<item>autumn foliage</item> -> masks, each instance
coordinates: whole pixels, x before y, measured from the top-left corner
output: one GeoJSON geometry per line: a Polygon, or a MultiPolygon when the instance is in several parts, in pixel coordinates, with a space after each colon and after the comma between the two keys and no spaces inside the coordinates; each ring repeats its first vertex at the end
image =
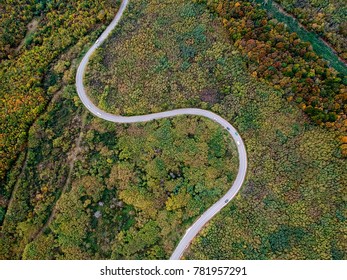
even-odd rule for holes
{"type": "Polygon", "coordinates": [[[283,89],[288,101],[296,102],[301,109],[317,124],[337,131],[345,136],[347,129],[347,78],[329,67],[328,63],[313,52],[312,47],[309,43],[301,41],[295,33],[290,33],[285,25],[267,16],[266,11],[255,5],[245,1],[233,1],[225,0],[216,2],[204,1],[197,2],[208,2],[209,7],[221,17],[223,24],[229,32],[231,40],[247,59],[248,67],[252,75],[268,82],[276,88],[283,89]]]}
{"type": "Polygon", "coordinates": [[[54,87],[57,77],[48,75],[48,71],[52,62],[71,46],[75,44],[77,40],[109,20],[114,16],[116,10],[113,5],[107,1],[88,2],[84,1],[70,1],[43,1],[37,4],[27,1],[22,5],[22,1],[12,1],[17,3],[5,3],[0,9],[8,12],[1,15],[0,27],[2,32],[0,38],[0,59],[2,59],[0,66],[0,106],[1,110],[0,119],[0,182],[4,179],[6,172],[10,167],[19,152],[23,150],[27,137],[27,132],[30,126],[43,110],[52,97],[52,93],[58,89],[54,87]],[[26,24],[34,18],[39,22],[36,31],[25,37],[26,24]],[[22,45],[20,49],[15,47],[22,45]]]}
{"type": "Polygon", "coordinates": [[[313,31],[323,37],[329,44],[333,46],[336,51],[342,59],[347,60],[347,32],[346,9],[346,2],[343,0],[331,0],[327,1],[321,0],[310,0],[306,1],[294,0],[277,0],[284,8],[287,11],[295,16],[308,30],[313,31]]]}

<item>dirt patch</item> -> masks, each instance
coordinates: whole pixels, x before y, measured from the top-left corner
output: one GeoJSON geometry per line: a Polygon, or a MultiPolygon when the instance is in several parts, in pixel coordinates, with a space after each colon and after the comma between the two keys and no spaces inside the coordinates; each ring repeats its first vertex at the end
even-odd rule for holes
{"type": "Polygon", "coordinates": [[[34,32],[35,32],[38,26],[39,20],[36,18],[35,18],[29,23],[28,23],[27,27],[27,31],[26,35],[18,46],[15,51],[17,52],[21,51],[20,50],[23,46],[28,37],[34,32]]]}
{"type": "Polygon", "coordinates": [[[214,89],[212,89],[206,88],[201,91],[199,95],[200,95],[200,99],[204,102],[206,102],[212,105],[218,102],[219,100],[218,91],[214,89]]]}

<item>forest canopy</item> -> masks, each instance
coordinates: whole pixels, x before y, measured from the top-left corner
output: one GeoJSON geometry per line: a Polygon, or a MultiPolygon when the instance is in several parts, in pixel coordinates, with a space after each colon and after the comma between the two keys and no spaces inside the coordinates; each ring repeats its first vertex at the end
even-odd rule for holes
{"type": "MultiPolygon", "coordinates": [[[[159,0],[131,1],[119,26],[91,59],[86,76],[88,92],[98,106],[110,112],[132,115],[159,111],[188,106],[207,109],[217,113],[234,125],[241,134],[247,149],[248,173],[240,193],[204,228],[184,257],[192,259],[346,259],[346,208],[347,162],[343,155],[347,140],[343,133],[344,78],[313,52],[309,45],[290,32],[279,22],[269,17],[257,6],[244,1],[197,2],[182,0],[167,2],[159,0]]],[[[94,117],[82,105],[75,90],[75,72],[83,53],[100,32],[105,19],[95,22],[85,22],[89,28],[79,41],[76,36],[67,47],[48,55],[52,59],[45,69],[39,69],[40,85],[46,104],[27,127],[12,133],[28,131],[17,151],[22,151],[12,166],[6,158],[7,174],[0,192],[0,259],[167,259],[184,232],[202,212],[225,193],[234,180],[237,169],[237,153],[234,145],[223,129],[211,121],[194,117],[183,117],[130,125],[116,125],[94,117]]],[[[14,47],[7,48],[15,57],[4,57],[3,64],[35,68],[34,60],[29,59],[23,54],[31,54],[41,62],[39,50],[50,40],[44,39],[42,43],[32,42],[15,53],[14,47]]],[[[92,18],[100,4],[78,1],[78,20],[92,18]]],[[[59,18],[72,7],[68,5],[54,8],[47,20],[59,18]]],[[[53,22],[49,31],[58,30],[62,20],[53,22]]],[[[106,16],[110,20],[116,9],[106,16]]],[[[27,88],[37,88],[35,82],[27,88]]],[[[31,18],[22,25],[33,23],[31,18]]]]}

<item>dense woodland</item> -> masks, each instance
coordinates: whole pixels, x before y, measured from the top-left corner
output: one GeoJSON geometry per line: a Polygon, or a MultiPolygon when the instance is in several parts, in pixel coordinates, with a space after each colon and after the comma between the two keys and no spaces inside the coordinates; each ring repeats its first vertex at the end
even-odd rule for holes
{"type": "MultiPolygon", "coordinates": [[[[56,90],[56,77],[52,75],[48,78],[48,69],[59,56],[85,35],[96,29],[100,32],[103,23],[107,23],[115,14],[118,1],[84,1],[55,1],[2,1],[0,8],[1,12],[0,25],[1,30],[0,43],[1,58],[0,71],[0,106],[2,114],[0,116],[0,182],[4,181],[6,172],[17,157],[19,152],[24,150],[28,136],[27,132],[31,124],[43,111],[56,90]],[[36,27],[26,35],[26,27],[30,21],[36,27]]],[[[61,61],[56,66],[62,74],[69,65],[71,61],[61,61]]]]}
{"type": "MultiPolygon", "coordinates": [[[[213,219],[195,240],[185,258],[236,259],[347,259],[346,208],[347,163],[341,151],[341,128],[328,130],[326,120],[316,121],[324,125],[315,125],[302,109],[307,92],[306,83],[294,75],[285,87],[278,86],[277,80],[282,80],[282,66],[272,70],[274,79],[258,69],[254,53],[247,54],[247,43],[253,33],[241,32],[237,41],[225,27],[237,27],[242,16],[238,15],[232,20],[235,4],[230,6],[231,13],[222,20],[217,16],[217,6],[178,0],[171,4],[158,0],[131,1],[119,27],[92,59],[86,76],[90,95],[100,107],[113,113],[132,115],[190,106],[212,110],[233,123],[245,141],[249,163],[246,181],[239,195],[219,214],[213,219]],[[296,82],[302,96],[297,92],[289,90],[296,82]]],[[[21,153],[1,186],[0,215],[0,259],[167,259],[180,238],[200,213],[221,196],[231,184],[237,171],[237,152],[223,130],[214,123],[200,118],[182,117],[136,125],[117,125],[99,120],[85,111],[76,94],[74,80],[78,60],[73,59],[96,34],[92,34],[67,51],[48,68],[47,81],[52,77],[49,93],[56,95],[30,128],[28,135],[28,148],[21,153]]],[[[303,58],[284,47],[301,73],[316,66],[317,60],[328,76],[310,77],[324,89],[342,88],[342,77],[320,60],[303,58]],[[326,84],[328,77],[337,79],[326,84]]],[[[264,33],[268,31],[274,63],[284,56],[270,40],[285,28],[267,18],[264,33]]],[[[264,12],[239,1],[247,24],[264,12]]],[[[298,39],[305,53],[312,53],[309,46],[298,39]]],[[[328,107],[323,113],[336,113],[335,128],[340,115],[328,107]]],[[[330,102],[339,102],[335,92],[330,91],[330,102]]],[[[268,53],[264,51],[265,62],[272,61],[268,53]]],[[[328,102],[317,93],[318,102],[328,102]]]]}
{"type": "Polygon", "coordinates": [[[304,26],[310,30],[315,32],[327,40],[327,42],[331,44],[343,60],[347,61],[347,9],[345,0],[331,0],[327,1],[323,0],[277,0],[277,2],[281,4],[284,9],[295,16],[304,26]]]}
{"type": "MultiPolygon", "coordinates": [[[[89,117],[84,131],[85,136],[80,148],[81,150],[75,164],[70,192],[62,195],[56,206],[57,210],[56,215],[44,233],[36,237],[24,250],[23,258],[41,258],[45,254],[54,259],[165,259],[169,257],[177,242],[191,222],[226,191],[233,181],[237,171],[237,152],[226,133],[216,124],[197,118],[178,118],[140,125],[122,126],[110,124],[89,117]],[[48,249],[42,240],[51,240],[48,249]]],[[[42,199],[33,201],[34,216],[39,213],[34,209],[46,199],[44,193],[42,199]]],[[[24,222],[30,224],[37,222],[34,218],[24,222]]]]}
{"type": "MultiPolygon", "coordinates": [[[[255,76],[256,62],[248,58],[242,39],[249,40],[247,31],[238,33],[239,42],[230,37],[231,33],[218,24],[219,19],[206,12],[204,3],[179,5],[175,14],[167,4],[151,1],[137,10],[135,4],[127,17],[103,50],[96,54],[87,73],[91,94],[103,109],[128,115],[193,105],[214,110],[235,124],[245,140],[250,164],[246,183],[241,194],[230,207],[226,208],[216,221],[212,221],[201,237],[197,239],[188,258],[345,258],[346,242],[344,231],[346,212],[344,205],[346,189],[346,162],[341,156],[340,143],[333,130],[314,125],[296,103],[305,103],[304,94],[308,95],[310,81],[298,76],[321,63],[323,71],[330,74],[325,79],[323,73],[313,80],[327,88],[333,97],[342,85],[337,73],[317,57],[311,59],[294,51],[294,46],[288,46],[285,36],[289,35],[297,41],[302,51],[315,57],[308,44],[300,41],[295,34],[283,33],[283,50],[269,41],[273,58],[264,51],[264,65],[267,60],[276,63],[285,57],[283,51],[292,58],[299,74],[289,78],[288,86],[278,86],[277,80],[281,80],[281,66],[274,70],[273,78],[269,75],[265,77],[265,71],[255,76]],[[300,96],[296,91],[289,89],[296,84],[302,96],[302,101],[297,100],[300,96]],[[336,77],[336,82],[328,82],[329,77],[336,77]],[[288,103],[291,95],[296,102],[288,103]],[[150,17],[153,13],[157,16],[155,21],[150,17]],[[146,26],[147,28],[133,28],[133,26],[146,26]],[[120,80],[120,73],[126,73],[120,80]],[[161,32],[164,25],[166,32],[161,32]],[[197,85],[193,80],[200,80],[197,85]],[[131,18],[139,15],[139,19],[131,18]]],[[[285,30],[284,26],[267,18],[265,12],[247,3],[243,7],[249,14],[235,16],[235,25],[243,19],[249,24],[263,15],[266,28],[260,28],[264,34],[268,30],[270,40],[285,30]]],[[[234,3],[228,11],[233,12],[234,3]]],[[[228,22],[223,23],[231,28],[228,22]]]]}
{"type": "MultiPolygon", "coordinates": [[[[11,182],[17,185],[16,195],[3,222],[0,243],[0,258],[49,259],[107,259],[111,258],[134,259],[159,259],[168,258],[179,239],[192,221],[225,192],[232,183],[237,172],[237,153],[234,145],[225,131],[216,124],[200,118],[183,117],[135,125],[116,125],[95,118],[84,113],[79,102],[75,100],[76,93],[72,82],[63,86],[61,95],[50,105],[47,112],[40,117],[29,132],[29,146],[23,171],[18,181],[13,177],[11,182]],[[55,213],[50,221],[49,217],[53,209],[55,213]]],[[[14,169],[13,176],[17,175],[14,169]]]]}

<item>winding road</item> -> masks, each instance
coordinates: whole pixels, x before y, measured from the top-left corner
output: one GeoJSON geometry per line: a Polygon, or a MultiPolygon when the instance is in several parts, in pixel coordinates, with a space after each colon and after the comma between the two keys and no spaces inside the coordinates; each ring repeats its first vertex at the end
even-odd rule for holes
{"type": "Polygon", "coordinates": [[[76,76],[76,86],[79,97],[86,108],[97,117],[109,121],[116,123],[129,123],[144,122],[181,115],[193,115],[206,117],[218,123],[225,128],[232,137],[236,144],[239,156],[239,170],[236,179],[227,193],[198,218],[196,222],[188,229],[170,258],[172,260],[176,260],[181,258],[185,250],[189,245],[193,239],[209,220],[215,215],[233,199],[240,189],[245,179],[247,168],[247,156],[245,147],[242,139],[233,126],[229,122],[218,115],[210,111],[194,108],[188,108],[180,109],[145,115],[133,116],[128,117],[107,113],[94,105],[87,95],[83,83],[83,79],[86,67],[90,58],[93,53],[105,40],[118,23],[122,15],[128,4],[129,0],[123,0],[121,5],[114,19],[84,56],[78,68],[76,76]]]}

